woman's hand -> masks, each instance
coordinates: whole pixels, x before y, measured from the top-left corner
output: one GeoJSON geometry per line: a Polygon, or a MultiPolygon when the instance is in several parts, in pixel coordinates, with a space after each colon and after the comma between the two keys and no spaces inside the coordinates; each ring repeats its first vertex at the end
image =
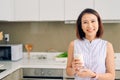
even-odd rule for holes
{"type": "Polygon", "coordinates": [[[74,59],[72,63],[72,67],[74,72],[76,73],[81,69],[83,69],[83,63],[79,60],[81,59],[74,59]]]}
{"type": "Polygon", "coordinates": [[[87,77],[93,78],[96,77],[96,73],[95,73],[92,71],[88,69],[81,69],[75,73],[77,74],[77,75],[84,78],[87,77]]]}

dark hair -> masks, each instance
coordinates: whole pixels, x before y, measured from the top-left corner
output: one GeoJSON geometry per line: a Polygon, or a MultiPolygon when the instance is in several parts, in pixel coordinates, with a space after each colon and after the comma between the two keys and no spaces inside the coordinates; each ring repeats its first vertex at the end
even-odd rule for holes
{"type": "Polygon", "coordinates": [[[96,35],[97,39],[98,38],[102,37],[103,33],[103,24],[101,20],[100,16],[97,11],[94,10],[89,8],[87,8],[83,10],[79,16],[76,23],[76,34],[77,38],[83,40],[85,38],[85,34],[82,29],[82,25],[81,20],[84,14],[86,14],[86,13],[95,15],[97,17],[98,23],[99,26],[98,31],[96,35]]]}

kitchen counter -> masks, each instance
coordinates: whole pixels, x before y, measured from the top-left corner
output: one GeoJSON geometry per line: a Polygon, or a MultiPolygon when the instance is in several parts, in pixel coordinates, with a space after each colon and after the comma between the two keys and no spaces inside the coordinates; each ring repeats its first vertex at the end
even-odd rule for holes
{"type": "Polygon", "coordinates": [[[120,53],[115,53],[115,68],[116,70],[120,70],[120,53]]]}
{"type": "Polygon", "coordinates": [[[0,79],[1,79],[14,71],[20,68],[52,68],[65,69],[66,67],[66,61],[55,61],[55,57],[56,55],[62,53],[60,52],[54,53],[50,53],[40,52],[42,53],[33,52],[33,54],[32,52],[29,60],[27,57],[27,53],[24,53],[24,57],[20,60],[16,61],[0,61],[0,65],[1,64],[5,66],[0,67],[0,69],[7,69],[5,71],[0,73],[0,79]],[[41,55],[44,56],[48,57],[46,58],[48,59],[40,59],[41,55]]]}
{"type": "MultiPolygon", "coordinates": [[[[55,57],[56,55],[61,53],[62,52],[54,53],[47,53],[43,52],[39,53],[35,52],[36,53],[31,53],[30,59],[27,58],[27,54],[25,53],[24,52],[24,56],[21,60],[17,61],[0,61],[0,64],[2,64],[5,66],[0,67],[0,69],[6,69],[6,71],[0,73],[0,79],[1,79],[14,71],[20,68],[52,68],[65,69],[66,67],[66,61],[55,61],[55,57]],[[48,57],[46,58],[48,59],[41,59],[41,55],[44,56],[48,57]]],[[[115,60],[116,70],[120,70],[120,63],[119,65],[120,59],[120,53],[116,53],[118,54],[115,54],[115,60]]]]}

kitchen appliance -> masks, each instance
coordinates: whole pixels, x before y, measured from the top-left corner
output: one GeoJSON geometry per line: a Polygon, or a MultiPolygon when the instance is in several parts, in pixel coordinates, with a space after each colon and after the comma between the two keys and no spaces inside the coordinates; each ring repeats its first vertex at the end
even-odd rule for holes
{"type": "Polygon", "coordinates": [[[23,71],[23,80],[63,80],[63,69],[47,68],[24,68],[23,71]]]}
{"type": "Polygon", "coordinates": [[[23,57],[23,53],[22,44],[2,44],[4,45],[0,45],[0,61],[15,61],[21,59],[23,57]]]}

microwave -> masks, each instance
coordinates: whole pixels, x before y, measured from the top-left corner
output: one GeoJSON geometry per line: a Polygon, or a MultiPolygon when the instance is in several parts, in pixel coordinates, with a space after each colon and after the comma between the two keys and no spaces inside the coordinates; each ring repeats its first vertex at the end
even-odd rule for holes
{"type": "Polygon", "coordinates": [[[0,61],[14,61],[19,60],[23,58],[23,45],[21,44],[4,44],[0,45],[0,61]]]}

